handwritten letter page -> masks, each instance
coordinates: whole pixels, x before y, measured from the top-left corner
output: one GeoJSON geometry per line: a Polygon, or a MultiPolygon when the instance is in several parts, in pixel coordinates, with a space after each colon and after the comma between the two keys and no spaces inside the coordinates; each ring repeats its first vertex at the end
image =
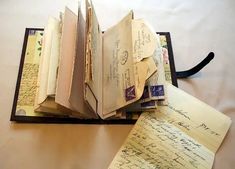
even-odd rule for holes
{"type": "Polygon", "coordinates": [[[109,169],[129,169],[135,168],[148,169],[163,168],[176,169],[189,168],[202,169],[211,168],[213,163],[214,154],[205,147],[191,138],[185,134],[179,129],[162,118],[158,119],[158,113],[146,113],[142,114],[137,123],[131,132],[123,146],[114,159],[109,169]]]}
{"type": "Polygon", "coordinates": [[[169,106],[164,106],[158,108],[160,112],[165,113],[164,118],[173,123],[176,127],[180,129],[188,135],[196,140],[215,153],[219,147],[223,140],[231,123],[231,119],[225,115],[206,104],[195,98],[191,96],[185,92],[177,88],[172,85],[168,84],[167,87],[168,94],[168,98],[169,106]]]}
{"type": "Polygon", "coordinates": [[[154,168],[165,169],[165,168],[172,169],[181,169],[185,168],[190,169],[208,169],[212,168],[214,157],[216,150],[214,147],[219,147],[231,123],[229,118],[197,100],[191,96],[176,88],[171,85],[168,85],[170,106],[166,106],[158,111],[154,112],[146,112],[141,115],[136,124],[123,145],[113,160],[109,168],[110,169],[150,169],[154,168]],[[198,111],[203,110],[204,107],[204,118],[197,119],[195,114],[198,111]],[[217,121],[220,117],[220,124],[212,126],[208,119],[217,121]],[[198,129],[193,129],[195,122],[199,124],[202,122],[203,126],[198,125],[198,129]],[[184,104],[182,103],[179,108],[176,104],[184,99],[184,104]],[[184,105],[187,104],[193,106],[190,108],[184,105]],[[206,139],[212,137],[215,141],[206,139]],[[183,119],[188,119],[187,124],[183,119]],[[198,107],[193,107],[196,103],[198,107]],[[204,128],[203,130],[199,128],[204,128]]]}

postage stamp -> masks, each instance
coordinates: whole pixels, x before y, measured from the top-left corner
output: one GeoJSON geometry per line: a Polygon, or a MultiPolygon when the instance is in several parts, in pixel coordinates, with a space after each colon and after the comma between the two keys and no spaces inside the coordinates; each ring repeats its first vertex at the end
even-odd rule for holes
{"type": "Polygon", "coordinates": [[[125,90],[125,97],[126,101],[128,101],[136,98],[135,91],[135,86],[134,85],[126,89],[125,90]]]}
{"type": "Polygon", "coordinates": [[[157,96],[164,96],[164,86],[162,85],[156,85],[154,86],[150,86],[150,90],[151,94],[152,97],[157,96]]]}
{"type": "Polygon", "coordinates": [[[151,97],[149,96],[149,92],[148,88],[149,90],[148,86],[146,86],[144,87],[143,96],[142,94],[141,99],[145,99],[151,97]]]}

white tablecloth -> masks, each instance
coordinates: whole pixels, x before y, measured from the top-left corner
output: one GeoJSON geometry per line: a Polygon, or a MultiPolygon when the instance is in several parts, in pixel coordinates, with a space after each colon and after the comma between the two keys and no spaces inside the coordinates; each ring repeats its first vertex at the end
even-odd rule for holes
{"type": "MultiPolygon", "coordinates": [[[[24,0],[18,1],[14,0],[1,0],[0,3],[0,169],[13,169],[17,168],[32,169],[50,168],[63,169],[106,169],[131,129],[133,125],[88,125],[66,124],[17,124],[9,121],[13,100],[18,71],[25,28],[28,27],[42,27],[46,24],[48,16],[58,16],[59,11],[63,11],[66,4],[76,10],[76,1],[56,0],[58,1],[40,0],[35,1],[24,0]]],[[[124,16],[130,9],[134,10],[135,18],[143,18],[149,22],[153,26],[156,31],[169,31],[171,35],[176,67],[177,70],[184,70],[193,66],[203,59],[212,50],[215,54],[215,59],[204,69],[198,74],[189,79],[183,80],[179,80],[179,87],[229,116],[235,121],[235,78],[234,74],[235,68],[235,57],[234,53],[235,41],[235,24],[234,20],[235,16],[235,1],[231,0],[210,0],[206,1],[190,0],[170,0],[166,1],[154,0],[141,0],[129,1],[125,0],[111,1],[107,1],[95,0],[94,3],[102,30],[105,30],[114,24],[124,16]]],[[[235,127],[233,123],[229,132],[215,158],[214,169],[231,169],[235,167],[235,127]]]]}

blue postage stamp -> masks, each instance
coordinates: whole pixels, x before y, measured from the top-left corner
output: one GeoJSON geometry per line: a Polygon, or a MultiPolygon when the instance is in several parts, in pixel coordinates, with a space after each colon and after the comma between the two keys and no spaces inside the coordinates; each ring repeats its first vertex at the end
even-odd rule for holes
{"type": "Polygon", "coordinates": [[[164,96],[164,86],[162,85],[156,85],[154,86],[150,86],[150,88],[151,96],[153,97],[156,96],[154,97],[160,96],[164,96]]]}
{"type": "Polygon", "coordinates": [[[126,101],[132,100],[132,99],[136,98],[135,91],[135,86],[134,85],[126,89],[125,90],[125,97],[126,101]]]}
{"type": "Polygon", "coordinates": [[[145,86],[143,92],[143,96],[142,94],[141,99],[145,99],[150,97],[149,94],[148,86],[145,86]]]}

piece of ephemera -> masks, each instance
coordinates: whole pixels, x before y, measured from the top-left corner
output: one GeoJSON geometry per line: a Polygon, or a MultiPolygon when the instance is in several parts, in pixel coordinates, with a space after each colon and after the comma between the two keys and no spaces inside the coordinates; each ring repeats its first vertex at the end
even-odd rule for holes
{"type": "Polygon", "coordinates": [[[124,143],[114,158],[108,169],[128,169],[132,168],[145,169],[154,169],[159,168],[166,169],[211,169],[214,161],[215,154],[222,142],[231,124],[231,119],[222,113],[219,112],[202,102],[170,84],[165,85],[169,91],[168,106],[159,106],[159,109],[154,112],[143,112],[124,143]]]}

